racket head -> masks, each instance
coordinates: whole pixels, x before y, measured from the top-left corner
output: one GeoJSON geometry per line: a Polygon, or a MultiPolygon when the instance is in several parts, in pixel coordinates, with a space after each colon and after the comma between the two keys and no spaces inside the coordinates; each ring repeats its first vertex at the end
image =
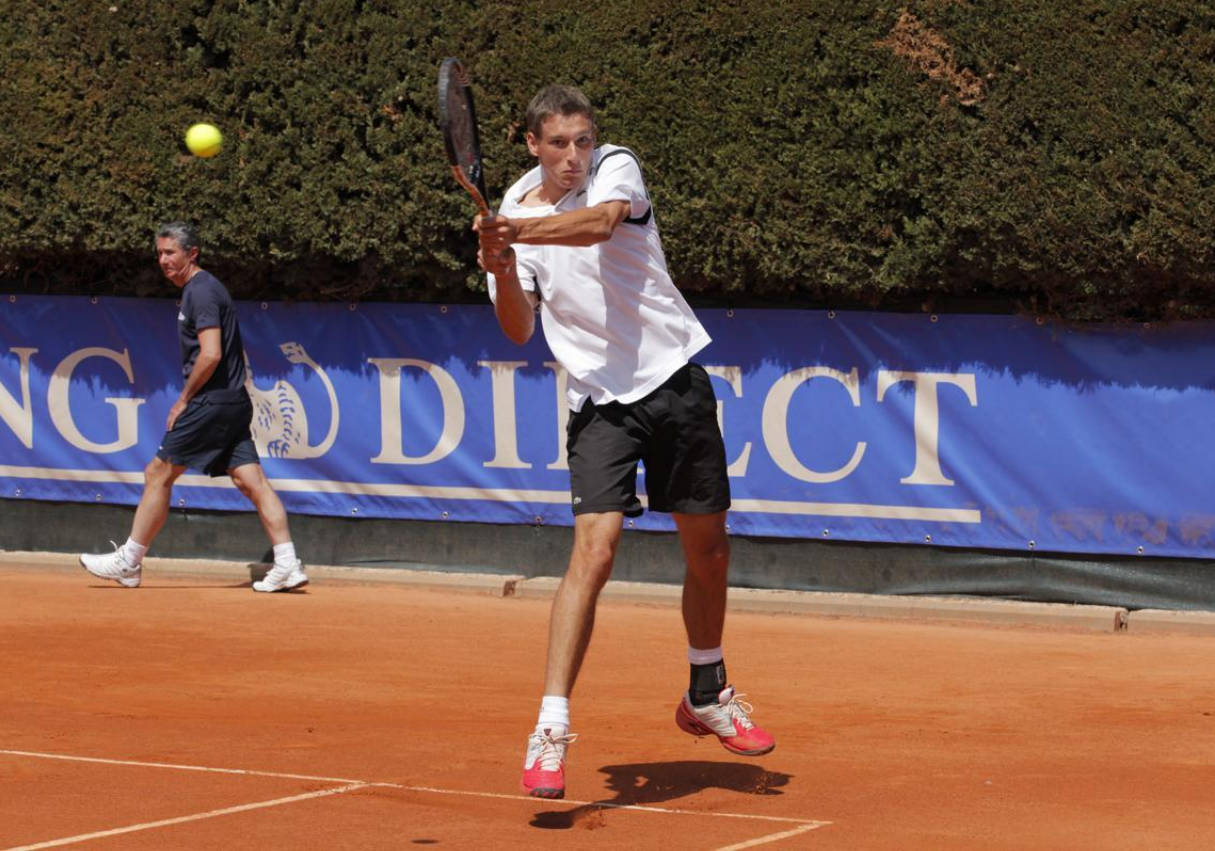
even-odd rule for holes
{"type": "Polygon", "coordinates": [[[474,199],[483,215],[488,216],[483,166],[473,98],[466,70],[457,58],[449,57],[442,62],[438,78],[439,116],[447,153],[454,175],[474,199]]]}

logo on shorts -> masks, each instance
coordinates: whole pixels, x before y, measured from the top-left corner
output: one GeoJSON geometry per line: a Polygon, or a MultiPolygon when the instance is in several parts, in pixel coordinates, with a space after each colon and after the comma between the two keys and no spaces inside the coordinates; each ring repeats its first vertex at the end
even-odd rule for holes
{"type": "Polygon", "coordinates": [[[179,311],[178,320],[179,321],[185,321],[186,317],[183,312],[179,311]]]}
{"type": "Polygon", "coordinates": [[[582,498],[579,496],[574,496],[572,499],[572,504],[576,506],[582,502],[582,498]]]}

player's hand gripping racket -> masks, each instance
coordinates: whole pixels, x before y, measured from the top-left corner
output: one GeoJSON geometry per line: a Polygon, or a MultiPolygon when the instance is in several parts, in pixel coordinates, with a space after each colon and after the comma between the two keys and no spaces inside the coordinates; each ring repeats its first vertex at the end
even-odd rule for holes
{"type": "Polygon", "coordinates": [[[451,57],[443,61],[439,71],[438,90],[440,125],[444,136],[446,149],[454,177],[470,194],[484,219],[493,218],[487,204],[482,159],[472,94],[466,72],[458,59],[451,57]]]}

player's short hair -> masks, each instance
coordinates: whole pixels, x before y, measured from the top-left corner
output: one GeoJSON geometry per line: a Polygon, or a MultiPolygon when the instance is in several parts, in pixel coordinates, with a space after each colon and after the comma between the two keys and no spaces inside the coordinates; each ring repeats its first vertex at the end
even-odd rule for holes
{"type": "Polygon", "coordinates": [[[541,136],[543,122],[552,115],[585,115],[594,125],[594,115],[592,106],[588,98],[576,87],[554,84],[544,88],[533,97],[528,106],[526,116],[527,130],[537,137],[541,136]]]}
{"type": "Polygon", "coordinates": [[[193,225],[183,221],[161,222],[156,231],[156,239],[171,238],[175,240],[182,249],[188,253],[191,249],[200,248],[200,240],[197,228],[193,225]]]}

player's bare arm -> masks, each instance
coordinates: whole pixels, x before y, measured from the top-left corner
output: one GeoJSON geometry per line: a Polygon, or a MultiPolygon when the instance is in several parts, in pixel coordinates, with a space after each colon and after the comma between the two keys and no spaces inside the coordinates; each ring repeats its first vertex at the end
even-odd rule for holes
{"type": "Polygon", "coordinates": [[[589,207],[549,216],[517,218],[513,219],[499,216],[482,224],[483,244],[507,246],[515,243],[580,247],[594,245],[610,239],[616,228],[628,216],[630,204],[623,200],[612,200],[589,207]]]}
{"type": "Polygon", "coordinates": [[[176,420],[185,409],[189,402],[206,383],[214,372],[221,359],[221,332],[219,327],[200,329],[199,334],[200,349],[189,375],[179,397],[170,409],[166,423],[166,430],[171,431],[176,420]]]}
{"type": "MultiPolygon", "coordinates": [[[[535,308],[538,301],[536,294],[523,289],[518,278],[515,253],[511,248],[489,251],[482,247],[478,252],[478,262],[481,267],[495,276],[496,285],[495,314],[500,326],[508,339],[520,345],[524,344],[531,338],[535,328],[535,308]]],[[[479,227],[480,218],[473,227],[479,227]]]]}

